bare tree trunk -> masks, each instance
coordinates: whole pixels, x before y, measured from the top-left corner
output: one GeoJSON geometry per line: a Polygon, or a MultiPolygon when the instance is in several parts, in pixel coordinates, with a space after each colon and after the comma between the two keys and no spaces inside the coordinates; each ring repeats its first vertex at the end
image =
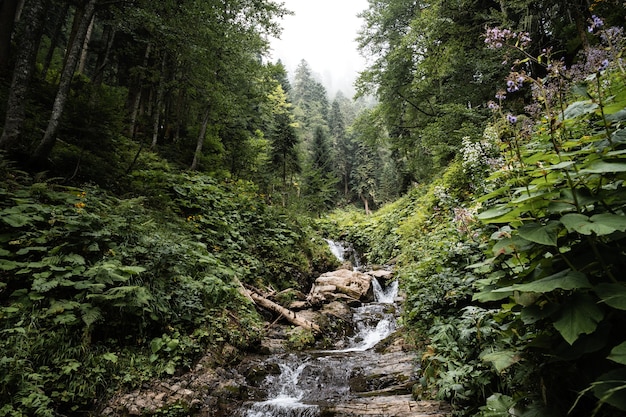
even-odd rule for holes
{"type": "Polygon", "coordinates": [[[158,139],[159,125],[161,109],[163,106],[163,100],[165,89],[165,72],[166,68],[167,56],[164,51],[161,64],[161,70],[157,92],[156,102],[153,111],[153,119],[152,138],[151,149],[154,149],[156,147],[158,139]]]}
{"type": "Polygon", "coordinates": [[[83,12],[74,40],[71,44],[66,57],[66,62],[62,72],[50,119],[44,136],[35,150],[31,158],[30,164],[34,166],[40,165],[47,159],[55,144],[59,125],[69,93],[73,77],[77,66],[81,51],[89,26],[94,15],[98,0],[88,0],[83,12]]]}
{"type": "Polygon", "coordinates": [[[369,203],[367,197],[366,197],[362,195],[361,198],[364,204],[365,214],[369,216],[370,215],[372,214],[371,210],[369,208],[369,203]]]}
{"type": "MultiPolygon", "coordinates": [[[[130,138],[135,138],[137,118],[141,101],[142,92],[141,81],[141,76],[136,76],[138,77],[133,77],[137,88],[130,110],[130,120],[128,134],[130,138]]],[[[151,52],[151,45],[152,44],[148,43],[144,54],[143,67],[146,68],[151,52]]],[[[128,91],[132,91],[130,87],[128,91]]]]}
{"type": "Polygon", "coordinates": [[[16,23],[19,22],[22,14],[23,9],[25,5],[26,0],[18,0],[18,4],[15,16],[15,21],[16,23]]]}
{"type": "Polygon", "coordinates": [[[0,140],[0,149],[13,149],[21,136],[21,131],[25,116],[26,98],[35,65],[37,53],[45,19],[45,12],[48,4],[48,0],[30,0],[23,9],[23,20],[18,24],[17,45],[17,53],[11,86],[7,103],[4,127],[0,140]]]}
{"type": "Polygon", "coordinates": [[[109,56],[116,35],[116,31],[114,29],[111,25],[105,25],[103,30],[102,39],[106,46],[101,50],[99,51],[95,72],[93,78],[93,84],[98,85],[102,84],[104,77],[104,70],[108,64],[109,56]]]}
{"type": "Polygon", "coordinates": [[[4,0],[0,2],[0,78],[8,77],[11,47],[11,40],[14,26],[18,3],[18,0],[4,0]]]}
{"type": "Polygon", "coordinates": [[[84,73],[85,68],[88,55],[89,45],[90,40],[93,32],[94,20],[95,22],[95,16],[93,16],[87,30],[87,32],[84,40],[77,71],[79,73],[84,73]]]}
{"type": "Polygon", "coordinates": [[[318,334],[321,333],[321,328],[316,324],[300,316],[296,313],[277,304],[265,298],[253,291],[248,291],[248,293],[254,302],[258,305],[264,308],[277,313],[281,315],[291,323],[318,334]]]}
{"type": "Polygon", "coordinates": [[[195,149],[193,161],[190,167],[190,170],[196,170],[198,165],[199,159],[202,153],[203,144],[204,142],[207,128],[211,110],[210,106],[208,106],[204,116],[202,124],[197,140],[196,151],[195,149]]]}

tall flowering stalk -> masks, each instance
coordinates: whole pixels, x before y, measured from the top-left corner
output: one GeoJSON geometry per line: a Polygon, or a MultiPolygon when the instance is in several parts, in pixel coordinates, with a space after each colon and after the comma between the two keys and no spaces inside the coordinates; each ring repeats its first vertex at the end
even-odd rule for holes
{"type": "MultiPolygon", "coordinates": [[[[515,166],[515,178],[504,168],[492,174],[490,180],[503,185],[481,199],[487,208],[476,217],[497,229],[491,236],[490,258],[476,268],[490,268],[486,278],[477,282],[476,302],[503,301],[498,318],[505,328],[506,350],[483,352],[483,360],[493,363],[505,387],[507,378],[524,380],[510,385],[497,402],[507,404],[501,415],[521,415],[523,408],[544,416],[560,402],[569,402],[564,411],[592,410],[588,415],[615,416],[626,411],[626,335],[606,339],[603,333],[607,328],[623,328],[626,324],[626,281],[622,272],[626,266],[626,108],[626,83],[622,59],[625,45],[622,28],[607,28],[600,17],[593,16],[589,23],[589,31],[598,42],[581,53],[573,65],[568,66],[548,48],[535,58],[526,51],[531,41],[526,34],[495,28],[486,30],[485,41],[489,48],[505,50],[508,59],[518,55],[494,100],[487,104],[494,114],[508,166],[515,166]],[[510,97],[528,92],[533,101],[520,112],[515,112],[510,97]],[[589,388],[558,383],[571,377],[589,388]],[[532,392],[531,386],[543,386],[543,392],[532,392]],[[578,368],[589,365],[586,373],[577,373],[578,368]],[[606,414],[600,414],[600,407],[610,408],[606,414]],[[570,393],[580,390],[579,398],[570,393]],[[578,355],[561,353],[573,351],[578,355]]],[[[486,407],[484,416],[500,415],[487,413],[497,405],[495,400],[486,407]]]]}

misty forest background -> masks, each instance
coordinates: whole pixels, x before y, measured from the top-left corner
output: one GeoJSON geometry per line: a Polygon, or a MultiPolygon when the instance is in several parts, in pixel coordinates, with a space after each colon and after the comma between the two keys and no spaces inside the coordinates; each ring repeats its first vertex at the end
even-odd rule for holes
{"type": "Polygon", "coordinates": [[[323,238],[352,242],[371,264],[393,264],[406,297],[401,324],[422,366],[414,397],[446,399],[458,416],[621,416],[626,410],[626,254],[626,189],[626,79],[623,59],[626,7],[622,1],[370,0],[357,41],[370,65],[358,76],[356,98],[329,94],[305,60],[290,77],[280,62],[268,62],[269,38],[280,35],[280,19],[290,12],[272,0],[74,0],[1,0],[0,5],[0,285],[0,416],[54,416],[96,413],[111,395],[161,377],[187,371],[206,351],[220,352],[227,344],[242,353],[254,350],[262,336],[263,318],[238,291],[240,285],[308,290],[315,275],[337,266],[323,238]]]}

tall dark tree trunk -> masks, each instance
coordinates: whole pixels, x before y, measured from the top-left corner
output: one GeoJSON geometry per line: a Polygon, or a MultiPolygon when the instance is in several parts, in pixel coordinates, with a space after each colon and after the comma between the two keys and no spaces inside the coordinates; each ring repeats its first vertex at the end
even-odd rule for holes
{"type": "Polygon", "coordinates": [[[89,49],[89,44],[93,32],[93,28],[95,19],[95,16],[93,16],[88,27],[86,35],[84,39],[83,46],[81,50],[79,62],[77,70],[78,73],[85,73],[85,68],[87,64],[87,61],[89,49]]]}
{"type": "Polygon", "coordinates": [[[108,63],[109,59],[110,52],[115,38],[116,32],[112,25],[105,25],[103,31],[102,38],[102,42],[105,46],[99,51],[94,74],[92,81],[94,85],[99,85],[103,83],[104,77],[104,71],[108,63]]]}
{"type": "Polygon", "coordinates": [[[9,67],[11,47],[11,40],[14,26],[16,11],[17,13],[18,0],[2,0],[0,3],[0,79],[7,78],[10,71],[9,67]]]}
{"type": "Polygon", "coordinates": [[[200,131],[198,136],[197,141],[196,149],[194,153],[194,157],[191,165],[189,170],[197,170],[198,165],[199,163],[199,159],[202,154],[202,150],[205,137],[210,116],[211,110],[210,105],[206,111],[204,115],[200,131]]]}
{"type": "Polygon", "coordinates": [[[55,144],[59,125],[69,93],[72,81],[78,62],[87,32],[95,11],[98,0],[87,0],[73,41],[69,46],[68,52],[66,56],[66,62],[62,72],[50,119],[46,130],[44,136],[35,150],[31,158],[31,166],[40,166],[47,159],[55,144]]]}
{"type": "MultiPolygon", "coordinates": [[[[137,75],[133,77],[133,81],[129,88],[129,97],[133,97],[130,103],[129,124],[128,135],[130,138],[134,138],[137,130],[137,119],[141,102],[143,88],[142,87],[142,75],[137,75]]],[[[151,52],[152,45],[148,43],[144,54],[143,67],[147,67],[148,62],[151,52]]]]}
{"type": "Polygon", "coordinates": [[[35,65],[37,53],[45,20],[45,13],[48,6],[48,0],[28,0],[22,9],[22,17],[17,28],[17,51],[11,86],[7,102],[4,128],[0,140],[0,149],[10,150],[14,148],[20,137],[25,116],[26,98],[35,65]]]}

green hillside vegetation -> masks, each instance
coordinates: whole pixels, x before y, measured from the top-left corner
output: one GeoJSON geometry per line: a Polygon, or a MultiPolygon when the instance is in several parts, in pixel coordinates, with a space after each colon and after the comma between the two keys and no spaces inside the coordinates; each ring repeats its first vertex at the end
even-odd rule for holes
{"type": "MultiPolygon", "coordinates": [[[[238,291],[243,283],[277,288],[303,287],[314,271],[334,266],[321,238],[312,233],[311,223],[267,205],[252,184],[244,182],[219,182],[203,174],[161,173],[162,183],[150,182],[150,197],[116,197],[94,186],[80,188],[36,181],[21,172],[3,166],[2,202],[0,210],[3,225],[0,242],[0,283],[2,328],[0,372],[2,376],[2,415],[55,415],[90,409],[95,398],[104,398],[122,387],[133,388],[155,377],[183,372],[209,349],[218,353],[226,343],[243,351],[255,349],[262,334],[262,321],[251,302],[238,291]]],[[[223,357],[226,362],[237,358],[223,357]]]]}
{"type": "MultiPolygon", "coordinates": [[[[422,368],[421,384],[415,387],[415,395],[450,400],[459,415],[490,416],[620,416],[626,409],[626,372],[624,327],[626,323],[623,246],[626,242],[625,138],[626,74],[620,60],[605,60],[589,73],[553,71],[541,80],[525,74],[519,78],[519,86],[532,85],[536,111],[519,117],[503,111],[505,100],[492,104],[494,116],[481,137],[466,137],[457,158],[434,180],[415,189],[370,217],[354,211],[336,212],[322,224],[334,237],[355,243],[371,263],[393,262],[406,294],[403,321],[418,344],[422,368]]],[[[493,42],[511,43],[522,53],[517,35],[493,28],[493,42]]],[[[548,54],[536,58],[557,67],[548,54]]]]}

